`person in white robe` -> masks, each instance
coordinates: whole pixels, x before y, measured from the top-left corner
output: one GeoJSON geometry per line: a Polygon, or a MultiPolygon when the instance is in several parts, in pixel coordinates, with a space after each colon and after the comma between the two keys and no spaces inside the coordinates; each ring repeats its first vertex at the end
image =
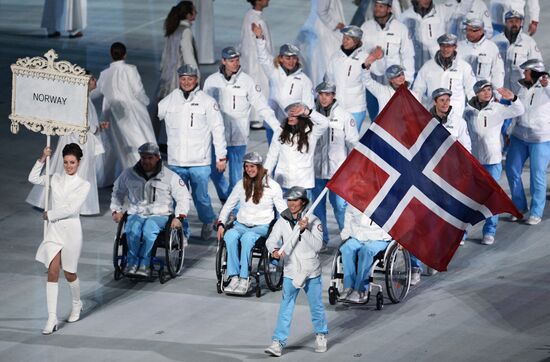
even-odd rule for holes
{"type": "Polygon", "coordinates": [[[76,38],[84,36],[82,32],[87,26],[87,0],[45,0],[41,24],[41,28],[46,28],[48,37],[57,37],[61,36],[61,32],[69,32],[69,38],[76,38]]]}
{"type": "MultiPolygon", "coordinates": [[[[139,159],[137,151],[138,147],[147,142],[155,142],[155,137],[147,107],[149,100],[146,94],[138,71],[136,67],[125,62],[126,54],[126,48],[123,43],[116,42],[111,45],[111,56],[113,61],[108,68],[102,71],[98,80],[96,89],[94,93],[103,95],[102,120],[107,123],[111,133],[113,152],[105,156],[105,163],[115,162],[120,165],[116,169],[120,171],[133,166],[139,159]]],[[[118,177],[119,173],[114,176],[118,177]]]]}
{"type": "MultiPolygon", "coordinates": [[[[263,17],[263,11],[269,4],[269,0],[247,0],[253,7],[245,15],[242,23],[239,49],[241,65],[243,72],[251,76],[256,82],[265,98],[269,100],[269,80],[261,65],[258,61],[256,47],[256,38],[252,28],[252,24],[256,24],[262,28],[267,51],[272,55],[273,49],[271,33],[267,24],[263,17]]],[[[251,128],[261,128],[263,124],[263,120],[253,107],[250,117],[251,128]]]]}
{"type": "MultiPolygon", "coordinates": [[[[80,215],[92,215],[99,214],[100,210],[97,187],[96,166],[96,157],[104,152],[104,149],[101,140],[98,136],[99,126],[97,113],[93,104],[88,99],[88,122],[89,130],[87,134],[86,142],[82,145],[83,155],[79,168],[79,176],[91,184],[90,191],[83,205],[80,210],[80,215]]],[[[56,149],[52,158],[51,167],[54,173],[63,173],[63,164],[62,151],[66,144],[79,143],[79,135],[74,133],[59,137],[56,149]]],[[[26,198],[26,202],[38,208],[44,209],[44,187],[41,185],[34,185],[26,198]]],[[[92,77],[89,84],[89,92],[96,88],[96,80],[92,77]]]]}
{"type": "MultiPolygon", "coordinates": [[[[36,260],[42,262],[48,270],[46,290],[48,317],[47,323],[42,331],[43,334],[50,334],[57,330],[58,325],[57,314],[58,281],[61,267],[69,284],[72,297],[72,311],[66,322],[75,322],[79,320],[83,305],[80,299],[80,284],[77,274],[77,267],[82,247],[82,229],[79,217],[80,209],[84,203],[90,189],[90,184],[77,173],[82,155],[82,149],[75,143],[70,143],[63,148],[64,173],[54,173],[49,180],[52,203],[52,209],[43,212],[43,219],[48,222],[44,238],[36,253],[36,260]]],[[[51,155],[51,148],[46,147],[30,172],[28,179],[31,183],[45,185],[48,176],[40,175],[47,157],[51,155]]]]}
{"type": "Polygon", "coordinates": [[[214,0],[196,0],[194,1],[197,13],[197,20],[193,26],[193,33],[196,34],[197,46],[198,63],[203,64],[211,64],[215,63],[214,52],[214,0]]]}
{"type": "Polygon", "coordinates": [[[339,30],[345,26],[345,22],[341,0],[312,0],[310,14],[304,25],[300,30],[296,40],[296,44],[300,50],[304,61],[305,68],[304,70],[314,84],[318,84],[322,82],[329,59],[339,48],[342,41],[342,35],[339,30]]]}

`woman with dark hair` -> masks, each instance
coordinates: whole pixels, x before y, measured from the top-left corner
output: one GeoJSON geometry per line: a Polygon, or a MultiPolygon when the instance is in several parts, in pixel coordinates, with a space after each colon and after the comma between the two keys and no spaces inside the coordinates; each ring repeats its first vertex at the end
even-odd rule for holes
{"type": "Polygon", "coordinates": [[[226,294],[237,294],[244,295],[248,291],[249,281],[249,271],[248,267],[251,251],[257,239],[267,235],[270,223],[273,219],[273,212],[274,206],[279,213],[287,208],[282,196],[282,190],[278,183],[269,178],[267,171],[262,166],[262,158],[256,151],[244,155],[244,166],[243,177],[234,188],[223,207],[220,213],[217,224],[218,230],[218,240],[224,239],[227,249],[227,273],[231,282],[223,289],[226,294]],[[229,218],[230,213],[238,206],[237,218],[232,227],[225,234],[225,224],[229,218]],[[241,247],[240,259],[238,254],[240,241],[241,247]]]}
{"type": "MultiPolygon", "coordinates": [[[[80,285],[76,272],[82,246],[82,230],[79,217],[80,209],[84,203],[90,190],[90,183],[79,176],[77,172],[83,155],[81,148],[76,143],[69,143],[62,150],[63,157],[64,173],[54,173],[50,178],[51,198],[51,209],[43,212],[43,218],[48,222],[46,234],[36,253],[36,260],[40,261],[48,268],[46,292],[48,315],[48,320],[42,332],[44,334],[50,334],[57,330],[57,309],[58,281],[60,269],[63,268],[65,277],[69,283],[72,297],[72,311],[66,322],[77,322],[80,318],[80,314],[83,305],[80,299],[80,285]]],[[[28,179],[31,183],[45,185],[47,176],[41,174],[46,158],[52,154],[51,148],[46,147],[30,172],[28,179]]]]}
{"type": "Polygon", "coordinates": [[[290,104],[286,110],[288,116],[283,123],[282,127],[274,134],[274,140],[271,144],[264,165],[267,170],[274,171],[274,178],[281,186],[285,190],[289,189],[293,186],[301,186],[309,191],[315,187],[314,154],[318,139],[324,134],[329,125],[329,120],[320,113],[301,104],[290,104]]]}
{"type": "Polygon", "coordinates": [[[162,55],[160,68],[161,72],[160,83],[158,95],[158,99],[162,99],[172,91],[178,88],[178,82],[177,69],[184,64],[188,64],[198,69],[197,55],[197,51],[191,27],[193,21],[195,20],[197,13],[192,1],[180,1],[176,6],[172,7],[164,22],[164,26],[166,41],[162,55]]]}

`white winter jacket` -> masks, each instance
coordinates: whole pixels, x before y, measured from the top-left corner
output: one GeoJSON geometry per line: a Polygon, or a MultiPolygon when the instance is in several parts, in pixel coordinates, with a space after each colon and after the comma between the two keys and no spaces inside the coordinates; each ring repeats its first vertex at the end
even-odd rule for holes
{"type": "Polygon", "coordinates": [[[437,120],[446,128],[453,137],[455,139],[461,143],[467,150],[471,152],[471,139],[469,135],[468,128],[466,122],[462,117],[462,113],[457,113],[452,106],[446,116],[444,120],[437,116],[434,106],[430,111],[432,115],[437,120]]]}
{"type": "Polygon", "coordinates": [[[185,184],[177,174],[163,165],[161,165],[158,173],[147,180],[144,175],[136,165],[123,171],[121,175],[117,178],[113,187],[110,209],[117,212],[123,212],[127,200],[127,210],[128,214],[135,214],[143,216],[158,215],[169,215],[174,213],[174,201],[176,202],[175,215],[187,215],[189,210],[189,200],[190,196],[187,188],[185,184]]]}
{"type": "Polygon", "coordinates": [[[361,81],[361,66],[368,54],[366,54],[363,47],[359,47],[348,56],[340,49],[332,55],[327,67],[326,78],[328,81],[336,85],[336,97],[339,101],[340,105],[347,111],[353,113],[366,111],[366,93],[361,81]]]}
{"type": "Polygon", "coordinates": [[[493,27],[487,6],[483,0],[462,0],[459,2],[456,0],[449,0],[443,5],[447,8],[446,13],[452,14],[447,23],[447,32],[457,35],[459,40],[466,40],[465,31],[465,27],[463,23],[466,19],[475,18],[481,18],[484,24],[484,30],[485,36],[490,40],[493,36],[493,27]]]}
{"type": "Polygon", "coordinates": [[[539,0],[490,0],[490,9],[492,21],[495,24],[505,25],[504,16],[509,10],[514,10],[518,11],[522,14],[526,14],[525,10],[526,2],[530,10],[529,11],[528,16],[531,21],[539,21],[540,7],[539,0]]]}
{"type": "MultiPolygon", "coordinates": [[[[409,35],[409,29],[392,15],[388,20],[383,30],[376,20],[370,20],[364,23],[361,27],[363,31],[363,39],[362,39],[364,51],[367,56],[375,47],[380,46],[384,52],[383,58],[372,64],[371,71],[377,76],[377,80],[387,82],[384,76],[386,69],[390,66],[395,64],[405,67],[405,79],[412,83],[415,72],[415,50],[412,39],[409,35]]],[[[362,60],[364,61],[366,55],[362,60]]]]}
{"type": "Polygon", "coordinates": [[[329,120],[329,126],[322,136],[318,139],[314,157],[315,177],[319,179],[330,179],[341,165],[347,157],[351,149],[355,146],[359,139],[357,128],[353,116],[342,108],[337,101],[329,108],[328,115],[318,103],[317,106],[317,111],[325,115],[329,120]]]}
{"type": "Polygon", "coordinates": [[[527,142],[538,143],[550,141],[550,85],[544,88],[538,80],[532,87],[528,88],[522,85],[521,89],[518,95],[525,107],[525,112],[517,121],[512,131],[513,136],[527,142]]]}
{"type": "Polygon", "coordinates": [[[282,119],[286,117],[284,110],[288,105],[299,102],[304,103],[310,109],[314,107],[313,86],[311,81],[300,67],[292,73],[287,75],[281,66],[275,66],[273,62],[274,57],[266,50],[266,43],[264,39],[256,39],[258,55],[258,61],[261,63],[265,73],[268,76],[270,84],[270,95],[269,104],[275,111],[278,119],[282,119]]]}
{"type": "MultiPolygon", "coordinates": [[[[376,97],[378,102],[379,108],[379,113],[383,110],[395,92],[395,89],[389,85],[382,84],[377,80],[373,79],[372,75],[370,70],[364,69],[362,75],[363,86],[371,93],[376,97]]],[[[415,93],[412,94],[416,95],[415,93]]]]}
{"type": "Polygon", "coordinates": [[[283,198],[282,190],[279,184],[267,175],[264,180],[264,188],[262,196],[258,204],[254,203],[252,197],[247,201],[242,179],[236,184],[223,207],[219,216],[218,221],[225,224],[232,210],[239,204],[240,206],[237,215],[238,222],[247,226],[253,226],[269,224],[274,219],[274,207],[280,213],[287,209],[287,205],[283,198]]]}
{"type": "Polygon", "coordinates": [[[298,135],[294,136],[294,144],[282,143],[279,140],[282,128],[275,132],[263,167],[271,171],[275,170],[274,175],[275,180],[284,188],[288,189],[294,186],[300,186],[311,190],[315,185],[314,156],[318,139],[324,134],[329,124],[329,119],[315,111],[311,112],[311,119],[314,124],[309,135],[309,147],[306,152],[305,148],[300,152],[298,149],[297,141],[298,135]]]}
{"type": "Polygon", "coordinates": [[[522,115],[525,110],[523,105],[519,97],[508,106],[492,100],[483,109],[476,97],[469,100],[464,116],[466,118],[472,141],[472,153],[481,164],[488,165],[501,163],[502,159],[501,128],[504,120],[522,115]]]}
{"type": "Polygon", "coordinates": [[[362,212],[353,206],[352,205],[348,205],[346,210],[344,227],[340,234],[342,240],[346,240],[349,238],[354,238],[360,241],[365,242],[371,240],[383,240],[390,241],[392,237],[362,212]]]}
{"type": "MultiPolygon", "coordinates": [[[[312,214],[309,218],[308,226],[299,236],[291,248],[286,250],[284,257],[284,276],[291,279],[298,279],[303,280],[317,277],[321,275],[321,265],[319,257],[319,253],[323,244],[322,238],[323,228],[319,219],[312,214]]],[[[275,224],[266,242],[267,248],[270,254],[276,249],[280,249],[284,243],[290,242],[293,228],[298,227],[289,210],[287,208],[281,215],[275,224]]]]}
{"type": "Polygon", "coordinates": [[[451,67],[445,70],[433,59],[427,62],[418,73],[412,89],[417,95],[418,99],[422,99],[427,108],[431,107],[433,101],[431,95],[433,91],[439,88],[446,88],[451,90],[453,94],[451,97],[451,104],[458,114],[462,114],[464,109],[466,100],[474,96],[473,87],[476,81],[471,66],[463,60],[457,57],[453,61],[451,67]]]}
{"type": "Polygon", "coordinates": [[[211,147],[214,143],[216,159],[220,160],[226,158],[226,144],[223,120],[219,107],[215,100],[197,87],[189,95],[186,100],[181,89],[176,89],[161,101],[158,106],[158,118],[166,122],[166,127],[168,151],[168,165],[187,167],[192,166],[206,166],[211,164],[211,147]]]}
{"type": "Polygon", "coordinates": [[[514,43],[510,44],[504,33],[499,34],[493,38],[493,40],[499,49],[502,58],[505,64],[505,74],[504,87],[505,87],[511,90],[516,94],[520,91],[520,87],[518,81],[523,78],[523,71],[519,66],[529,59],[543,59],[542,55],[534,39],[521,30],[514,43]]]}
{"type": "Polygon", "coordinates": [[[275,117],[274,113],[267,103],[267,101],[263,95],[260,88],[249,75],[241,71],[241,69],[228,80],[226,79],[222,69],[219,71],[209,76],[204,83],[203,90],[218,102],[224,121],[225,135],[226,141],[228,146],[239,146],[248,144],[250,115],[253,106],[260,116],[267,121],[270,126],[275,129],[279,127],[280,123],[275,117]]]}
{"type": "Polygon", "coordinates": [[[504,64],[497,45],[492,41],[484,36],[477,43],[473,43],[467,40],[463,40],[458,43],[457,52],[458,56],[471,65],[476,81],[482,80],[486,80],[490,81],[495,89],[503,87],[504,83],[504,64]]]}

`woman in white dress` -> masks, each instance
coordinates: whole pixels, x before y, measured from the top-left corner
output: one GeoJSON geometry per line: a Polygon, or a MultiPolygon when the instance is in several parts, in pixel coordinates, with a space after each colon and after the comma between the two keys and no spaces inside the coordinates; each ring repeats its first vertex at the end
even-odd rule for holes
{"type": "Polygon", "coordinates": [[[61,36],[61,31],[69,33],[69,38],[78,38],[83,36],[82,30],[86,28],[87,22],[87,0],[45,0],[41,26],[42,28],[46,28],[48,37],[57,37],[61,36]]]}
{"type": "MultiPolygon", "coordinates": [[[[82,146],[84,154],[80,163],[79,170],[79,176],[89,182],[91,187],[85,202],[80,211],[80,215],[95,215],[100,213],[97,187],[100,176],[96,172],[96,165],[98,156],[104,153],[104,148],[101,140],[98,136],[99,126],[97,113],[95,107],[91,101],[88,102],[88,121],[89,129],[87,136],[86,143],[82,146]]],[[[57,146],[52,158],[51,167],[54,173],[62,173],[64,168],[62,154],[62,150],[67,144],[79,142],[79,135],[72,133],[60,137],[58,141],[57,146]]],[[[44,209],[44,186],[40,185],[34,185],[26,198],[26,202],[38,208],[44,209]]],[[[92,76],[89,83],[89,92],[96,88],[96,79],[92,76]]],[[[102,172],[100,168],[98,172],[102,172]]]]}
{"type": "MultiPolygon", "coordinates": [[[[42,332],[44,334],[50,334],[57,330],[57,304],[59,272],[62,266],[66,278],[69,283],[72,297],[72,311],[66,322],[75,322],[79,320],[82,307],[82,303],[80,299],[80,285],[76,272],[82,246],[82,230],[79,217],[80,209],[85,201],[90,189],[90,183],[80,177],[77,172],[83,155],[80,147],[74,142],[63,147],[64,172],[52,174],[50,181],[52,204],[52,209],[43,212],[43,217],[48,223],[46,234],[36,253],[36,260],[40,261],[48,268],[46,292],[48,315],[48,320],[42,332]]],[[[52,153],[51,148],[46,147],[30,172],[28,179],[31,183],[44,185],[48,176],[40,175],[46,159],[52,153]]]]}

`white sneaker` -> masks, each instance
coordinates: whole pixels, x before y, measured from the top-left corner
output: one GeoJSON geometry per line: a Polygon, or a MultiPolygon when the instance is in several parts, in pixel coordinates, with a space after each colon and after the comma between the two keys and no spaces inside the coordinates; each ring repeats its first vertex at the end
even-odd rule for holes
{"type": "Polygon", "coordinates": [[[249,279],[247,278],[239,278],[239,283],[237,287],[235,288],[234,292],[235,294],[244,295],[248,292],[249,286],[249,279]]]}
{"type": "Polygon", "coordinates": [[[420,282],[421,275],[420,270],[419,268],[413,268],[411,275],[411,280],[410,285],[413,286],[414,286],[420,282]]]}
{"type": "Polygon", "coordinates": [[[354,291],[353,288],[349,288],[345,290],[344,289],[343,296],[341,299],[343,301],[348,301],[350,296],[354,291]]]}
{"type": "Polygon", "coordinates": [[[360,295],[358,291],[352,290],[348,297],[347,296],[346,301],[350,302],[351,303],[360,303],[360,295]]]}
{"type": "Polygon", "coordinates": [[[239,277],[237,276],[233,276],[230,281],[228,285],[224,288],[224,292],[227,293],[233,293],[238,286],[239,284],[239,277]]]}
{"type": "Polygon", "coordinates": [[[532,216],[531,214],[525,223],[529,225],[536,225],[540,223],[542,219],[540,218],[542,217],[532,216]]]}
{"type": "Polygon", "coordinates": [[[518,218],[513,215],[510,215],[510,216],[509,220],[513,222],[522,221],[524,220],[525,216],[525,215],[528,211],[529,210],[524,210],[520,212],[523,216],[524,215],[522,218],[518,218]]]}
{"type": "Polygon", "coordinates": [[[367,303],[368,299],[368,292],[364,291],[363,292],[359,292],[359,297],[358,302],[359,304],[363,304],[367,303]]]}
{"type": "Polygon", "coordinates": [[[463,238],[460,242],[460,246],[461,246],[465,245],[465,242],[463,238]]]}
{"type": "Polygon", "coordinates": [[[80,319],[80,315],[83,308],[83,304],[82,301],[79,301],[75,303],[74,301],[72,304],[72,310],[67,320],[67,322],[72,323],[77,321],[80,319]]]}
{"type": "Polygon", "coordinates": [[[486,245],[490,245],[494,244],[494,236],[492,235],[484,235],[482,240],[481,243],[481,244],[486,245]]]}
{"type": "Polygon", "coordinates": [[[47,335],[51,334],[57,330],[58,328],[58,321],[56,315],[52,314],[49,315],[49,316],[46,324],[42,331],[42,335],[47,335]]]}
{"type": "Polygon", "coordinates": [[[282,354],[283,346],[278,342],[280,341],[273,340],[271,345],[264,350],[264,352],[271,355],[276,357],[280,357],[282,354]]]}
{"type": "Polygon", "coordinates": [[[316,334],[315,351],[315,352],[322,353],[326,352],[327,350],[327,339],[325,334],[316,334]]]}
{"type": "Polygon", "coordinates": [[[201,239],[205,241],[209,240],[212,236],[214,230],[213,229],[213,223],[204,223],[201,230],[201,239]]]}

